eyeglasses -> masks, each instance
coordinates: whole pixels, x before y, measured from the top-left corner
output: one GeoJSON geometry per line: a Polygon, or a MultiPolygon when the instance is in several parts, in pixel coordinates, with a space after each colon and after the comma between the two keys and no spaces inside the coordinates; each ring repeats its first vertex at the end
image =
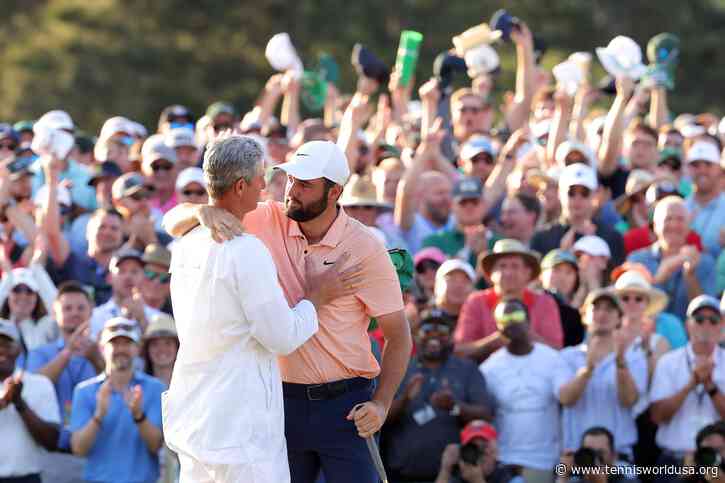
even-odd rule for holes
{"type": "Polygon", "coordinates": [[[482,162],[488,165],[492,165],[496,164],[492,156],[487,153],[480,153],[471,158],[471,163],[476,164],[482,162]]]}
{"type": "Polygon", "coordinates": [[[172,164],[152,164],[151,167],[152,171],[156,173],[156,172],[163,171],[172,171],[174,167],[172,164]]]}
{"type": "Polygon", "coordinates": [[[419,331],[420,335],[424,336],[428,336],[432,334],[436,334],[444,336],[449,336],[451,332],[451,328],[447,325],[438,323],[425,323],[420,326],[419,331]]]}
{"type": "Polygon", "coordinates": [[[462,106],[457,110],[461,113],[465,113],[469,112],[473,114],[477,114],[484,110],[480,107],[472,106],[462,106]]]}
{"type": "Polygon", "coordinates": [[[709,321],[712,326],[716,326],[720,324],[722,318],[712,315],[713,316],[696,315],[692,317],[695,322],[699,325],[703,325],[704,323],[709,321]]]}
{"type": "Polygon", "coordinates": [[[215,124],[213,127],[215,132],[219,132],[232,129],[232,124],[215,124]]]}
{"type": "Polygon", "coordinates": [[[183,189],[182,194],[187,197],[196,196],[200,197],[205,195],[207,191],[201,190],[184,190],[183,189]]]}
{"type": "Polygon", "coordinates": [[[584,198],[589,198],[591,194],[591,189],[581,186],[571,186],[568,191],[568,197],[573,198],[577,196],[584,198]]]}
{"type": "Polygon", "coordinates": [[[419,263],[416,267],[416,271],[419,275],[431,270],[435,271],[441,266],[437,262],[430,260],[424,260],[419,263]]]}
{"type": "Polygon", "coordinates": [[[0,148],[3,149],[13,151],[17,148],[17,145],[13,143],[0,143],[0,148]]]}
{"type": "Polygon", "coordinates": [[[158,282],[162,284],[166,284],[170,281],[171,275],[170,273],[162,273],[146,270],[144,272],[145,276],[149,281],[153,281],[158,278],[158,282]]]}
{"type": "Polygon", "coordinates": [[[12,293],[17,294],[27,294],[25,295],[36,294],[33,290],[28,287],[24,285],[18,285],[12,289],[12,293]]]}
{"type": "Polygon", "coordinates": [[[625,303],[630,303],[628,302],[633,301],[637,303],[641,303],[647,300],[646,299],[645,297],[641,295],[623,295],[619,298],[625,303]]]}

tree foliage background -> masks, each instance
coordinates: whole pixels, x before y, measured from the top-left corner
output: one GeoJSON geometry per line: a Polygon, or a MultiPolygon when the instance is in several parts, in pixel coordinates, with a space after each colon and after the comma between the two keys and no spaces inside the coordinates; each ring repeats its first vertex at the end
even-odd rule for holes
{"type": "MultiPolygon", "coordinates": [[[[313,66],[322,50],[332,54],[341,66],[343,91],[352,89],[354,77],[349,61],[352,44],[362,41],[392,66],[401,29],[416,29],[425,35],[417,76],[419,83],[431,74],[432,61],[438,53],[451,47],[451,36],[488,19],[496,9],[504,7],[524,20],[549,46],[543,63],[550,68],[572,52],[605,45],[619,33],[633,37],[644,49],[650,37],[665,30],[681,36],[682,60],[670,104],[675,112],[713,111],[722,114],[725,109],[725,51],[725,1],[707,0],[588,0],[511,0],[507,1],[433,0],[244,0],[235,2],[208,0],[3,0],[4,19],[0,26],[0,120],[32,119],[53,108],[66,108],[83,129],[96,133],[103,120],[113,115],[125,115],[153,127],[162,108],[175,102],[187,105],[200,114],[213,100],[227,100],[247,111],[272,71],[263,54],[267,41],[275,32],[289,32],[306,65],[313,66]]],[[[509,46],[498,47],[502,60],[501,85],[513,86],[513,49],[509,46]]]]}

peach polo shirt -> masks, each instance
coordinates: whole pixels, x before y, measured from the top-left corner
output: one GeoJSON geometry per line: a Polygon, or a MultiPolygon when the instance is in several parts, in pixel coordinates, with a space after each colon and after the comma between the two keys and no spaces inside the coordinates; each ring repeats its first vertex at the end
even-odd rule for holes
{"type": "Polygon", "coordinates": [[[335,262],[346,251],[351,255],[342,270],[361,262],[363,269],[363,283],[354,295],[339,298],[318,311],[319,329],[316,334],[290,355],[279,358],[282,380],[289,383],[312,384],[329,382],[356,377],[373,378],[379,374],[380,368],[371,351],[371,344],[367,331],[369,319],[403,310],[404,306],[398,278],[385,247],[367,227],[347,215],[342,208],[327,233],[318,244],[309,245],[297,222],[285,216],[282,202],[259,203],[256,209],[245,216],[244,225],[247,231],[262,240],[271,253],[277,268],[280,283],[288,303],[293,306],[304,298],[305,259],[309,258],[315,270],[325,270],[324,262],[335,262]]]}

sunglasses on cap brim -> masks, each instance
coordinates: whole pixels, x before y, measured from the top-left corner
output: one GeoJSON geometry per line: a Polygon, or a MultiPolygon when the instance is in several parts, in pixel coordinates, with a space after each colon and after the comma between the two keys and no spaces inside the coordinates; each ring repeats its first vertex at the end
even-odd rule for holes
{"type": "Polygon", "coordinates": [[[496,323],[504,326],[516,323],[520,323],[527,322],[528,318],[525,312],[520,310],[515,311],[496,316],[495,319],[496,323]]]}
{"type": "Polygon", "coordinates": [[[418,332],[424,336],[435,333],[445,336],[449,336],[451,332],[451,328],[447,325],[441,322],[426,322],[421,325],[418,332]]]}

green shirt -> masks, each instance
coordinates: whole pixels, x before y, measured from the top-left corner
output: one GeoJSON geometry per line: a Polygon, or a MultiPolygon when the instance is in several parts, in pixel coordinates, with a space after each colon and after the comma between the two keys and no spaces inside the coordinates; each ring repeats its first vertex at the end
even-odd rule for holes
{"type": "MultiPolygon", "coordinates": [[[[465,234],[456,227],[455,228],[430,235],[423,240],[422,247],[436,247],[449,257],[454,258],[461,258],[467,261],[475,268],[477,263],[477,255],[475,254],[465,246],[465,234]]],[[[487,233],[488,241],[488,250],[492,249],[494,244],[500,237],[490,232],[487,233]]]]}

